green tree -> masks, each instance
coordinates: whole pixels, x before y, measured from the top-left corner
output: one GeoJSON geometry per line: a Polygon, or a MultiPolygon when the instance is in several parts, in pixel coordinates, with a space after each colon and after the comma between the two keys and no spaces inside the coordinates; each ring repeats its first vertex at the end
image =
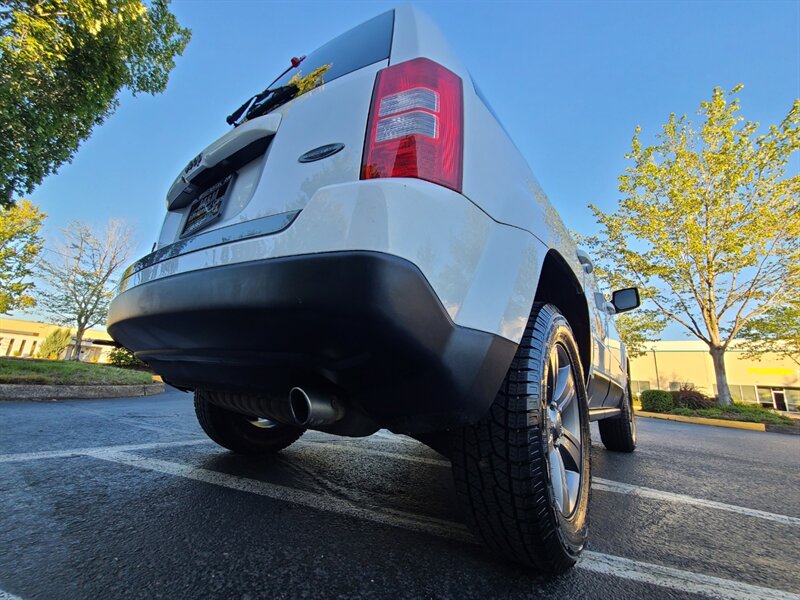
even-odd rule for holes
{"type": "Polygon", "coordinates": [[[790,304],[774,307],[761,316],[754,318],[743,327],[739,335],[745,341],[742,345],[746,352],[745,357],[760,360],[766,352],[774,352],[792,361],[800,367],[800,301],[790,304]]]}
{"type": "Polygon", "coordinates": [[[645,307],[629,313],[622,314],[616,317],[616,326],[621,339],[625,345],[627,356],[633,358],[643,355],[648,351],[648,343],[656,340],[665,326],[665,320],[659,311],[645,307]]]}
{"type": "Polygon", "coordinates": [[[42,248],[42,240],[39,233],[46,215],[30,202],[25,200],[16,205],[4,208],[0,207],[0,315],[12,310],[29,308],[35,305],[35,299],[30,293],[34,285],[30,278],[34,264],[42,248]]]}
{"type": "Polygon", "coordinates": [[[149,6],[140,0],[8,0],[0,3],[0,206],[10,205],[15,194],[28,193],[48,175],[70,160],[83,140],[117,108],[119,91],[126,88],[134,95],[141,92],[155,94],[165,90],[175,57],[181,54],[190,37],[189,30],[182,28],[168,8],[168,0],[154,0],[149,6]]]}
{"type": "Polygon", "coordinates": [[[50,332],[39,347],[38,354],[39,358],[52,359],[57,359],[60,355],[69,345],[72,339],[72,335],[70,329],[64,328],[57,328],[50,332]]]}
{"type": "MultiPolygon", "coordinates": [[[[652,306],[648,306],[645,290],[640,290],[640,298],[643,305],[634,311],[621,314],[615,317],[614,321],[621,340],[625,345],[627,355],[631,358],[643,355],[647,352],[648,342],[656,341],[666,325],[666,320],[662,312],[652,306]]],[[[598,238],[584,236],[571,230],[572,236],[579,245],[593,250],[592,254],[593,266],[592,276],[596,280],[601,291],[605,292],[605,297],[609,298],[607,291],[637,286],[619,266],[604,258],[597,252],[598,238]]]]}
{"type": "Polygon", "coordinates": [[[105,322],[115,282],[114,278],[127,261],[132,245],[132,231],[120,221],[112,220],[102,234],[95,233],[87,224],[75,222],[69,224],[64,231],[64,243],[52,253],[58,258],[42,262],[41,272],[49,288],[39,293],[43,307],[58,323],[75,325],[75,352],[71,358],[78,361],[85,330],[105,322]]]}
{"type": "Polygon", "coordinates": [[[758,134],[759,123],[743,122],[737,93],[740,85],[727,94],[717,87],[710,101],[700,103],[703,122],[697,131],[686,117],[670,116],[653,146],[643,147],[637,127],[628,158],[634,162],[619,179],[622,197],[615,212],[608,214],[591,205],[602,230],[589,244],[609,270],[619,273],[622,280],[638,285],[656,309],[708,345],[714,366],[719,399],[724,405],[731,403],[724,358],[730,343],[748,324],[775,307],[797,300],[800,293],[800,175],[786,173],[790,155],[800,147],[800,100],[796,100],[782,124],[770,126],[766,133],[758,134]]]}

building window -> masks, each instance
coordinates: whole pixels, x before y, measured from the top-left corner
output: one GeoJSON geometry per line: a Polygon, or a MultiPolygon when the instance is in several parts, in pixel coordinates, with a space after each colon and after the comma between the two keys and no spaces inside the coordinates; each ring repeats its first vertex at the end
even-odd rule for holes
{"type": "Polygon", "coordinates": [[[758,397],[758,401],[763,407],[768,408],[773,408],[772,393],[770,388],[758,387],[757,390],[758,397]]]}
{"type": "Polygon", "coordinates": [[[18,356],[22,356],[24,351],[24,350],[27,340],[22,340],[17,354],[18,356]]]}
{"type": "Polygon", "coordinates": [[[738,387],[742,388],[741,389],[743,402],[752,403],[758,403],[758,398],[755,386],[751,385],[743,385],[738,387]]]}
{"type": "MultiPolygon", "coordinates": [[[[752,385],[729,384],[729,387],[733,401],[741,403],[752,403],[754,404],[759,402],[756,392],[756,387],[752,385]]],[[[717,394],[717,388],[715,384],[714,389],[715,396],[717,394]]]]}
{"type": "Polygon", "coordinates": [[[10,356],[12,351],[12,348],[14,344],[15,340],[14,338],[11,338],[9,342],[8,346],[6,350],[6,356],[10,356]]]}
{"type": "Polygon", "coordinates": [[[797,409],[798,396],[795,394],[800,390],[790,389],[779,387],[764,387],[758,386],[757,390],[759,403],[764,407],[784,412],[797,409]],[[790,405],[794,407],[790,409],[790,405]]]}
{"type": "Polygon", "coordinates": [[[786,388],[784,390],[787,409],[790,412],[800,412],[800,389],[786,388]]]}
{"type": "Polygon", "coordinates": [[[631,380],[631,389],[633,394],[638,396],[643,391],[651,389],[650,382],[645,380],[631,380]]]}

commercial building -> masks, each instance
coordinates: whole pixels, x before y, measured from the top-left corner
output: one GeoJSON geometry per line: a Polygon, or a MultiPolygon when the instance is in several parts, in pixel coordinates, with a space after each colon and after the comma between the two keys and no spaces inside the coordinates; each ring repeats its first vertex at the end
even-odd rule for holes
{"type": "MultiPolygon", "coordinates": [[[[733,399],[739,402],[756,403],[781,411],[800,412],[800,366],[789,358],[773,353],[766,353],[758,360],[747,358],[741,346],[734,340],[725,355],[726,372],[733,399]]],[[[698,390],[713,396],[717,394],[716,380],[712,361],[706,344],[701,341],[663,341],[652,343],[645,354],[631,359],[632,392],[637,394],[646,389],[677,390],[685,383],[693,384],[698,390]]]]}
{"type": "MultiPolygon", "coordinates": [[[[0,356],[27,357],[36,357],[41,344],[51,332],[59,328],[57,325],[16,319],[0,318],[0,356]]],[[[80,360],[86,362],[108,363],[108,353],[117,345],[105,330],[93,329],[86,331],[81,345],[80,360]]],[[[74,337],[75,329],[70,327],[73,336],[72,340],[60,358],[72,358],[76,350],[74,337]]]]}

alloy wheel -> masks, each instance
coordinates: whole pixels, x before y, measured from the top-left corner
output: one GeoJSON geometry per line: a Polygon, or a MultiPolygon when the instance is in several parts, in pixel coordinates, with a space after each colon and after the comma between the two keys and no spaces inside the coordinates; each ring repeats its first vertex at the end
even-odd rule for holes
{"type": "Polygon", "coordinates": [[[566,348],[559,344],[555,344],[550,353],[547,380],[547,435],[549,472],[556,503],[561,513],[567,518],[571,516],[577,506],[583,473],[582,446],[584,442],[581,429],[579,400],[575,384],[574,369],[566,348]]]}

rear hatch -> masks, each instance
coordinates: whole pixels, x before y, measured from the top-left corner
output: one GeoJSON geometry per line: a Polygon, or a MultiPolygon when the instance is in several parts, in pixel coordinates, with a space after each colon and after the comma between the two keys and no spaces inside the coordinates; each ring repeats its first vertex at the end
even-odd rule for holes
{"type": "Polygon", "coordinates": [[[358,180],[371,97],[377,71],[387,66],[391,50],[395,11],[388,11],[350,30],[319,48],[269,86],[273,90],[287,85],[313,73],[321,73],[315,86],[292,95],[264,114],[241,120],[237,126],[194,157],[178,176],[167,194],[167,213],[158,243],[159,247],[205,232],[256,219],[293,213],[302,209],[319,187],[358,180]],[[299,160],[304,155],[312,160],[299,160]]]}

